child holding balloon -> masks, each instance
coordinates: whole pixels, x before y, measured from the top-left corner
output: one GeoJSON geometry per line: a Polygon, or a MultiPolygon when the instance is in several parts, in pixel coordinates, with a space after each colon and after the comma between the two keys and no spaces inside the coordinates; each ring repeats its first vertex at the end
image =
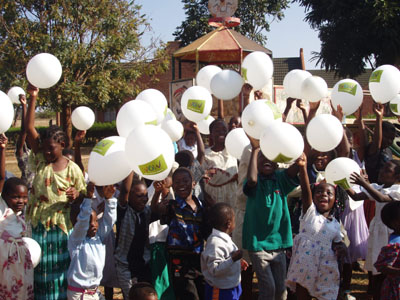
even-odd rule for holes
{"type": "Polygon", "coordinates": [[[0,274],[0,299],[22,299],[33,300],[33,268],[31,255],[22,238],[25,234],[26,229],[24,217],[22,213],[28,198],[28,189],[26,183],[21,179],[14,177],[7,180],[4,185],[3,191],[0,197],[0,265],[2,266],[0,274]]]}
{"type": "Polygon", "coordinates": [[[67,299],[67,272],[70,261],[67,245],[69,232],[73,228],[70,219],[70,204],[85,193],[86,187],[82,172],[76,164],[62,155],[62,151],[66,144],[65,134],[58,126],[50,126],[39,136],[34,126],[36,100],[38,95],[39,89],[30,85],[28,91],[30,98],[26,122],[28,141],[32,150],[32,167],[35,173],[26,215],[32,226],[32,237],[38,242],[42,249],[43,255],[40,263],[35,270],[35,297],[50,299],[67,299]]]}
{"type": "Polygon", "coordinates": [[[337,256],[344,256],[346,252],[346,248],[342,240],[340,225],[334,216],[336,205],[336,200],[342,192],[340,188],[327,183],[320,183],[310,186],[310,182],[307,173],[305,156],[298,163],[300,167],[300,181],[302,192],[302,215],[300,221],[300,232],[295,238],[293,244],[292,255],[289,267],[286,283],[291,290],[295,291],[298,299],[310,299],[314,297],[321,300],[336,300],[338,295],[340,278],[338,265],[337,256]]]}

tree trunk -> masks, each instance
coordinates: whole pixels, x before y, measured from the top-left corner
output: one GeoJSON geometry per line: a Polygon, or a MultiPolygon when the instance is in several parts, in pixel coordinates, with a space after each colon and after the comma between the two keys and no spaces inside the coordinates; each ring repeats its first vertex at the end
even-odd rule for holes
{"type": "Polygon", "coordinates": [[[61,119],[62,127],[67,136],[66,148],[71,148],[72,146],[72,131],[71,112],[71,106],[67,103],[63,102],[62,106],[61,119]]]}

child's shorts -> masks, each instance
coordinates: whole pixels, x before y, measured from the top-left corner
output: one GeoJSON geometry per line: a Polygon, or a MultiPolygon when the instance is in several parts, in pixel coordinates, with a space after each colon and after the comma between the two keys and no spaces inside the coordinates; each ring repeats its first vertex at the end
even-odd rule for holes
{"type": "Polygon", "coordinates": [[[234,288],[226,289],[220,289],[216,287],[214,287],[210,286],[206,281],[205,286],[205,300],[239,300],[240,296],[242,292],[241,284],[234,288]]]}

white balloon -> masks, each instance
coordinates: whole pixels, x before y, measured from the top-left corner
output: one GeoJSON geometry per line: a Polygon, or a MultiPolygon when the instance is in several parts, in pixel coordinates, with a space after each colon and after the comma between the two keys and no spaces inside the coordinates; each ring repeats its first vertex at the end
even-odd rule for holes
{"type": "Polygon", "coordinates": [[[328,87],[326,81],[322,78],[318,76],[310,76],[312,77],[307,77],[303,82],[301,88],[301,93],[302,97],[300,98],[307,100],[311,102],[317,102],[319,101],[323,98],[327,97],[328,93],[328,87]]]}
{"type": "Polygon", "coordinates": [[[196,84],[197,86],[201,86],[205,88],[211,93],[212,93],[210,86],[210,83],[213,76],[223,70],[219,67],[214,65],[209,65],[200,69],[196,76],[196,84]]]}
{"type": "Polygon", "coordinates": [[[358,164],[353,160],[349,158],[345,157],[340,157],[333,160],[326,166],[325,173],[325,177],[328,183],[341,186],[344,189],[348,189],[354,185],[350,181],[350,175],[355,172],[360,174],[360,168],[358,164]]]}
{"type": "Polygon", "coordinates": [[[33,239],[28,237],[23,237],[22,240],[24,241],[25,245],[28,250],[29,251],[33,267],[34,268],[38,265],[41,259],[42,252],[41,249],[40,245],[33,239]]]}
{"type": "Polygon", "coordinates": [[[371,95],[375,102],[384,104],[392,100],[400,91],[400,71],[395,67],[391,65],[382,65],[373,71],[369,79],[369,88],[371,95]]]}
{"type": "Polygon", "coordinates": [[[334,149],[338,146],[341,141],[343,137],[343,128],[341,122],[335,117],[329,114],[319,114],[312,119],[309,123],[306,129],[306,136],[309,143],[311,147],[321,152],[325,152],[330,151],[334,149]]]}
{"type": "Polygon", "coordinates": [[[357,81],[350,79],[345,79],[338,81],[335,85],[332,90],[331,97],[332,104],[335,110],[339,104],[342,108],[344,115],[350,115],[354,113],[360,106],[363,100],[363,93],[361,85],[357,81]]]}
{"type": "Polygon", "coordinates": [[[4,92],[0,91],[0,134],[5,132],[11,127],[14,116],[14,110],[13,105],[10,99],[4,92]]]}
{"type": "Polygon", "coordinates": [[[230,100],[238,96],[241,91],[243,84],[243,79],[240,74],[235,71],[231,70],[223,70],[212,77],[210,85],[211,90],[215,97],[222,100],[230,100]]]}
{"type": "Polygon", "coordinates": [[[119,135],[126,138],[133,129],[140,125],[149,124],[157,125],[157,120],[156,115],[154,111],[150,105],[146,102],[142,100],[131,100],[124,104],[119,111],[117,115],[116,121],[116,125],[117,129],[119,135]]]}
{"type": "Polygon", "coordinates": [[[47,53],[42,53],[34,56],[28,63],[26,71],[26,75],[29,82],[36,87],[44,89],[49,88],[53,86],[58,82],[61,77],[62,73],[62,67],[60,62],[54,55],[47,53]]]}
{"type": "Polygon", "coordinates": [[[271,78],[273,73],[273,63],[270,57],[265,53],[260,51],[256,51],[247,55],[244,59],[242,63],[242,69],[241,67],[243,77],[245,81],[252,85],[253,89],[258,90],[263,88],[268,82],[271,78]]]}
{"type": "Polygon", "coordinates": [[[400,96],[398,93],[395,98],[391,100],[389,105],[392,112],[394,114],[398,116],[400,116],[400,96]]]}
{"type": "Polygon", "coordinates": [[[169,136],[173,142],[175,142],[182,138],[184,131],[184,129],[182,123],[176,120],[170,120],[166,121],[163,121],[161,125],[161,127],[169,136]]]}
{"type": "Polygon", "coordinates": [[[167,111],[165,117],[163,121],[174,120],[176,120],[176,117],[172,110],[169,108],[167,108],[167,111]]]}
{"type": "Polygon", "coordinates": [[[182,96],[181,101],[181,105],[182,111],[185,117],[189,120],[193,122],[197,122],[202,120],[211,113],[212,105],[212,97],[206,88],[199,86],[192,86],[185,91],[182,96]]]}
{"type": "Polygon", "coordinates": [[[307,71],[298,69],[294,69],[287,73],[284,78],[283,84],[286,95],[290,97],[295,98],[301,99],[302,97],[302,90],[301,90],[303,82],[307,78],[312,76],[312,74],[307,71]]]}
{"type": "Polygon", "coordinates": [[[260,139],[260,147],[262,152],[269,160],[280,163],[288,163],[292,162],[298,158],[303,153],[304,147],[304,141],[302,136],[298,129],[292,125],[288,123],[278,122],[272,122],[263,132],[260,139]]]}
{"type": "Polygon", "coordinates": [[[7,93],[8,96],[11,100],[13,104],[20,104],[19,97],[19,95],[26,95],[25,91],[20,87],[15,86],[15,87],[10,88],[8,92],[7,93]]]}
{"type": "Polygon", "coordinates": [[[225,146],[228,153],[237,159],[240,159],[245,148],[246,147],[250,144],[250,141],[245,132],[242,128],[235,128],[228,133],[225,140],[225,146]]]}
{"type": "Polygon", "coordinates": [[[265,99],[261,99],[259,100],[264,100],[268,101],[266,103],[270,108],[273,113],[274,120],[277,121],[282,121],[282,114],[279,109],[277,105],[273,102],[269,100],[265,99]]]}
{"type": "Polygon", "coordinates": [[[126,152],[129,158],[129,161],[135,173],[139,174],[145,178],[152,180],[162,180],[166,178],[170,172],[175,158],[175,153],[173,144],[171,139],[166,132],[156,126],[146,125],[144,126],[139,126],[131,132],[127,139],[126,148],[126,152]]]}
{"type": "Polygon", "coordinates": [[[88,173],[90,181],[100,186],[115,184],[121,181],[131,173],[132,169],[128,161],[128,158],[125,151],[126,138],[118,136],[110,136],[97,143],[90,154],[88,165],[88,173]]]}
{"type": "Polygon", "coordinates": [[[209,127],[211,123],[216,119],[210,115],[209,114],[206,118],[196,123],[200,132],[201,133],[205,135],[209,135],[210,133],[209,127]]]}
{"type": "Polygon", "coordinates": [[[256,139],[260,139],[262,131],[274,120],[274,116],[272,111],[268,103],[268,100],[256,100],[247,105],[243,111],[242,116],[242,125],[245,132],[252,137],[256,139]]]}
{"type": "Polygon", "coordinates": [[[160,124],[164,118],[165,118],[168,107],[168,103],[166,98],[163,93],[155,89],[146,89],[137,95],[136,99],[138,100],[142,100],[150,104],[156,114],[157,120],[157,124],[160,124]]]}
{"type": "Polygon", "coordinates": [[[71,119],[73,126],[79,130],[87,130],[92,127],[93,124],[95,120],[95,115],[94,113],[89,107],[85,106],[82,106],[78,107],[72,112],[71,119]]]}

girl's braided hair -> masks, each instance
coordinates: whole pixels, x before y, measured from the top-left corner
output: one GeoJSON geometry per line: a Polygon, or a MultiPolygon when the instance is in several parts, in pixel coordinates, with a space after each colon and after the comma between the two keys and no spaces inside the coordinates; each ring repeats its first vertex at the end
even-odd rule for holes
{"type": "Polygon", "coordinates": [[[58,143],[64,143],[66,148],[68,147],[67,142],[67,138],[65,133],[59,126],[53,125],[40,133],[40,138],[41,142],[42,142],[48,139],[51,139],[58,143]]]}

